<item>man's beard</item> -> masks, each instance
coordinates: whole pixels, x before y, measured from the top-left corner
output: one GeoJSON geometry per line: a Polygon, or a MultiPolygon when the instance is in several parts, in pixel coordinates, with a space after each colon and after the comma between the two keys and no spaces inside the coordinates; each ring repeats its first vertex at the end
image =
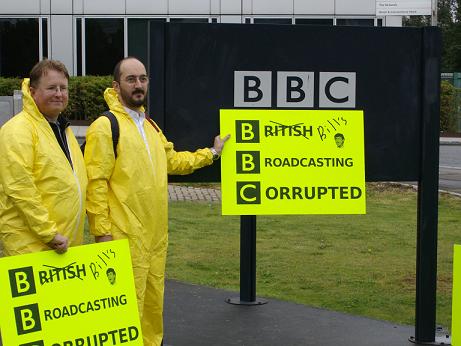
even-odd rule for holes
{"type": "Polygon", "coordinates": [[[122,93],[122,97],[126,105],[130,108],[138,108],[144,105],[146,97],[146,95],[142,89],[137,89],[130,94],[128,95],[124,92],[122,93]],[[135,99],[133,98],[134,94],[136,94],[141,92],[143,97],[139,99],[135,99]]]}

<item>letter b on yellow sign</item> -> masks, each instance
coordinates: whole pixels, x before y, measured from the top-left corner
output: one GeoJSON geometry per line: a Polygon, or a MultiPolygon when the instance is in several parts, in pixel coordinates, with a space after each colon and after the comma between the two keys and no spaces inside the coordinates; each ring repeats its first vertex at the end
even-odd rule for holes
{"type": "Polygon", "coordinates": [[[238,174],[243,174],[260,173],[260,151],[236,151],[236,169],[238,174]]]}
{"type": "Polygon", "coordinates": [[[34,280],[33,269],[30,265],[30,267],[26,267],[8,270],[12,297],[14,298],[19,296],[23,296],[37,293],[36,292],[35,282],[34,280]]]}
{"type": "Polygon", "coordinates": [[[25,334],[41,330],[41,324],[38,306],[38,304],[30,304],[28,305],[20,306],[14,308],[14,312],[17,330],[18,335],[25,334]]]}
{"type": "Polygon", "coordinates": [[[236,120],[235,124],[236,128],[236,143],[260,143],[259,132],[259,120],[236,120]]]}

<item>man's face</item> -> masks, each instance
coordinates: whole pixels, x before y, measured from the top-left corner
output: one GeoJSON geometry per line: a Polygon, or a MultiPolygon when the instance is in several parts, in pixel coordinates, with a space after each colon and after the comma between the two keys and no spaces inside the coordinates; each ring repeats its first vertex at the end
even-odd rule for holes
{"type": "Polygon", "coordinates": [[[135,59],[129,59],[122,62],[120,69],[120,82],[113,81],[113,86],[118,94],[122,104],[131,109],[136,109],[140,107],[144,104],[146,96],[147,96],[149,79],[148,79],[145,67],[141,62],[135,59]]]}
{"type": "Polygon", "coordinates": [[[339,137],[335,137],[335,140],[337,147],[342,147],[344,143],[344,139],[342,137],[338,136],[339,137]]]}
{"type": "Polygon", "coordinates": [[[31,86],[30,89],[31,94],[40,112],[46,116],[52,118],[57,118],[60,113],[67,107],[68,101],[68,81],[64,73],[54,70],[48,70],[45,75],[44,75],[39,79],[38,84],[35,88],[31,86]]]}
{"type": "Polygon", "coordinates": [[[116,274],[112,272],[108,272],[107,275],[109,282],[113,285],[115,282],[116,278],[116,274]]]}

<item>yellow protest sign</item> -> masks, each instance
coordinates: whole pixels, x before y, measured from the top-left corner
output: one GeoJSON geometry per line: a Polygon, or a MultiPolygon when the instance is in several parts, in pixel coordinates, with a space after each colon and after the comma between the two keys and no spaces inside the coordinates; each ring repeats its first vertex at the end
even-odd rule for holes
{"type": "Polygon", "coordinates": [[[4,345],[35,346],[80,346],[143,345],[131,264],[130,252],[127,240],[119,240],[70,248],[65,254],[60,255],[52,251],[0,258],[0,304],[1,308],[0,327],[4,345]]]}
{"type": "Polygon", "coordinates": [[[461,245],[454,244],[453,269],[453,279],[452,302],[452,313],[451,344],[454,346],[461,345],[461,245]]]}
{"type": "Polygon", "coordinates": [[[240,109],[236,110],[220,110],[220,134],[232,134],[224,148],[221,165],[222,185],[222,215],[298,214],[361,214],[366,213],[363,111],[351,110],[255,110],[240,109]]]}

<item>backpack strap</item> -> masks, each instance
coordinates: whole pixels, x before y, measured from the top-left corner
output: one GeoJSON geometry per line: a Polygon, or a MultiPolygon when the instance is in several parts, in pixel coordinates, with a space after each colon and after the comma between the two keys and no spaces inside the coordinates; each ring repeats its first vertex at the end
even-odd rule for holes
{"type": "Polygon", "coordinates": [[[117,156],[117,147],[119,139],[120,134],[118,121],[114,114],[110,111],[106,111],[102,113],[102,116],[104,116],[108,118],[110,122],[111,128],[113,146],[113,150],[115,158],[116,160],[117,156]]]}
{"type": "Polygon", "coordinates": [[[153,120],[146,114],[145,113],[145,117],[148,122],[153,126],[156,131],[160,133],[160,129],[159,128],[153,120]]]}

